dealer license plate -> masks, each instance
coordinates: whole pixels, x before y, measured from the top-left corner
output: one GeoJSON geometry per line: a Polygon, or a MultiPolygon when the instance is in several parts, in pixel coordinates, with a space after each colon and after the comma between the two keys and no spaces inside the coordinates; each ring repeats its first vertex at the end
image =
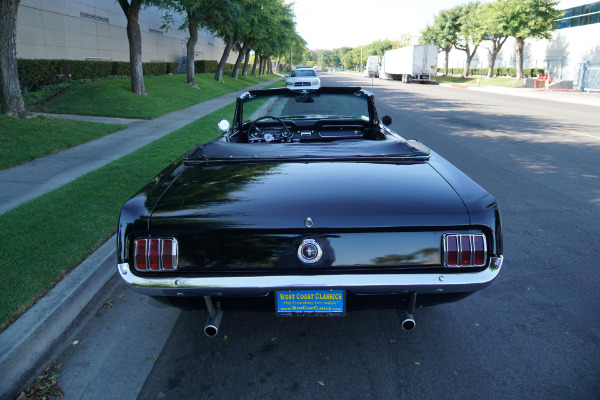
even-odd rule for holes
{"type": "Polygon", "coordinates": [[[275,291],[276,301],[276,310],[278,316],[306,317],[335,316],[341,316],[345,315],[345,290],[293,290],[289,291],[275,291]]]}

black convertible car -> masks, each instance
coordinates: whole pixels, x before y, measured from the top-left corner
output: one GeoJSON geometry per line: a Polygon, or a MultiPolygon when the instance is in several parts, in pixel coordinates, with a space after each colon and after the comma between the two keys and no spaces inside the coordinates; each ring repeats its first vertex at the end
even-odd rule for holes
{"type": "Polygon", "coordinates": [[[403,328],[412,329],[415,325],[412,314],[415,307],[455,301],[487,286],[498,274],[503,261],[501,223],[498,205],[493,197],[454,166],[418,141],[406,140],[387,128],[392,118],[378,116],[372,94],[357,87],[324,88],[298,92],[282,89],[249,91],[238,98],[232,124],[225,120],[218,124],[225,133],[210,143],[196,146],[161,172],[125,204],[120,215],[117,249],[118,272],[131,289],[187,309],[208,309],[209,317],[204,331],[209,335],[217,334],[223,310],[270,310],[281,316],[339,316],[358,308],[396,308],[401,311],[403,328]]]}

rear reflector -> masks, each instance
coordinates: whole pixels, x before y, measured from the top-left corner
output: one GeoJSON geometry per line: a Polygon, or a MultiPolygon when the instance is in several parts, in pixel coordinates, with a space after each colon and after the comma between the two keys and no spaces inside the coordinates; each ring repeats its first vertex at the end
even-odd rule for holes
{"type": "Polygon", "coordinates": [[[449,267],[478,267],[485,266],[487,258],[487,251],[485,235],[481,234],[447,234],[443,236],[444,256],[444,266],[449,267]]]}
{"type": "Polygon", "coordinates": [[[166,239],[137,239],[134,243],[134,265],[136,270],[141,271],[171,271],[177,269],[178,257],[178,244],[176,239],[172,238],[166,239]]]}

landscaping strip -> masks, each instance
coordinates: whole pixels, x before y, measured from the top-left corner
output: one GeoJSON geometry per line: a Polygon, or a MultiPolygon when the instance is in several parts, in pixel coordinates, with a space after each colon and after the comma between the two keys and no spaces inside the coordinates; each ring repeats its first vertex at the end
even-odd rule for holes
{"type": "Polygon", "coordinates": [[[223,76],[224,83],[215,81],[212,73],[196,74],[196,82],[199,89],[194,88],[186,84],[186,75],[149,76],[144,78],[147,96],[141,96],[130,92],[130,79],[112,79],[95,81],[76,85],[64,94],[52,100],[36,110],[42,112],[132,118],[150,119],[177,110],[259,83],[273,79],[279,75],[266,75],[243,77],[236,79],[227,76],[223,76]]]}
{"type": "Polygon", "coordinates": [[[7,169],[86,142],[117,131],[126,128],[126,125],[97,123],[84,121],[64,120],[59,120],[43,116],[27,119],[20,119],[0,115],[0,170],[7,169]]]}
{"type": "MultiPolygon", "coordinates": [[[[43,296],[59,281],[115,232],[121,207],[137,190],[168,165],[196,144],[206,142],[218,136],[217,123],[222,118],[232,119],[235,105],[231,104],[157,140],[136,151],[85,175],[64,186],[0,215],[0,242],[0,257],[3,261],[0,268],[3,278],[0,283],[0,331],[4,329],[39,298],[43,296]]],[[[280,87],[282,82],[276,82],[272,87],[280,87]]]]}

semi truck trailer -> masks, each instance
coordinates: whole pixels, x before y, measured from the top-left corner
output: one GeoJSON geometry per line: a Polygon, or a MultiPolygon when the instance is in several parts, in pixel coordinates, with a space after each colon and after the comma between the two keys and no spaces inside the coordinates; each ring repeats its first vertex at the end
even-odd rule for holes
{"type": "Polygon", "coordinates": [[[401,80],[406,83],[410,83],[414,81],[423,82],[434,81],[437,75],[437,70],[438,48],[436,45],[413,45],[397,49],[390,50],[385,53],[382,59],[379,75],[379,79],[386,79],[401,80]]]}

